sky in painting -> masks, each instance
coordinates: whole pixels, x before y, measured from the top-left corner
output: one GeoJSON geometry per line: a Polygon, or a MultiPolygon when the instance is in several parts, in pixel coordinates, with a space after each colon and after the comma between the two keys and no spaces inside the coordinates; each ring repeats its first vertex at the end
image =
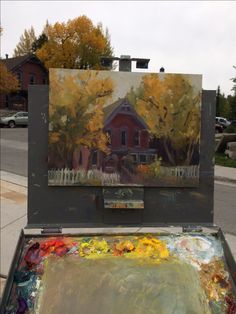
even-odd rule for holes
{"type": "MultiPolygon", "coordinates": [[[[120,98],[124,98],[133,87],[135,91],[139,87],[143,79],[144,75],[149,73],[135,73],[120,72],[100,71],[98,75],[98,79],[104,79],[108,78],[112,80],[113,84],[113,92],[111,98],[108,98],[105,105],[109,105],[116,101],[120,98]],[[122,83],[125,81],[125,84],[122,83]]],[[[188,74],[183,76],[189,83],[193,87],[193,91],[195,96],[201,92],[202,82],[202,75],[190,75],[188,74]]],[[[81,70],[56,69],[56,73],[58,77],[63,78],[67,76],[74,77],[79,83],[78,75],[81,70]]],[[[168,74],[163,73],[159,73],[159,78],[164,79],[168,74]]],[[[51,72],[54,72],[53,68],[51,72]]],[[[49,80],[50,78],[50,72],[49,74],[49,80]]]]}
{"type": "MultiPolygon", "coordinates": [[[[203,74],[203,89],[216,89],[219,84],[222,91],[227,95],[231,93],[232,83],[231,78],[236,76],[234,65],[236,65],[236,43],[235,39],[236,27],[235,13],[236,9],[236,2],[232,1],[101,1],[1,1],[1,25],[4,29],[1,39],[1,57],[5,58],[6,53],[11,57],[21,35],[25,29],[29,29],[31,25],[35,28],[36,36],[40,34],[47,19],[50,23],[65,22],[81,15],[86,15],[96,24],[101,21],[103,26],[108,28],[115,56],[119,56],[123,54],[133,57],[150,58],[149,69],[145,72],[158,72],[163,65],[167,73],[203,74]]],[[[132,71],[136,71],[134,66],[132,71]]]]}

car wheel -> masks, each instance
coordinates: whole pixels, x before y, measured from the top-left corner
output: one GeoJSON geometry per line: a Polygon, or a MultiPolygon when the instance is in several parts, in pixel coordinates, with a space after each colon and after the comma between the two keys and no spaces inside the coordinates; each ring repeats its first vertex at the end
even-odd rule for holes
{"type": "Polygon", "coordinates": [[[15,126],[15,122],[13,121],[9,121],[8,125],[10,129],[11,128],[14,128],[15,126]]]}

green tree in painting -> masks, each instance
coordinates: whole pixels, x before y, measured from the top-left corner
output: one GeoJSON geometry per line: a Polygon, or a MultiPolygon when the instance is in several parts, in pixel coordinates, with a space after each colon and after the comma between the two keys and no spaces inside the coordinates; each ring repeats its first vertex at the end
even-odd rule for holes
{"type": "Polygon", "coordinates": [[[200,127],[200,93],[195,94],[192,86],[184,76],[172,74],[161,77],[157,74],[150,74],[144,76],[140,86],[135,92],[133,88],[127,96],[140,115],[146,122],[152,135],[161,140],[170,164],[175,165],[179,163],[190,165],[195,148],[199,145],[200,127]]]}
{"type": "Polygon", "coordinates": [[[50,86],[51,90],[50,95],[49,118],[50,118],[49,141],[49,155],[58,156],[63,163],[61,167],[72,167],[71,161],[74,152],[82,147],[87,147],[91,154],[95,148],[105,153],[110,153],[107,147],[108,137],[103,131],[103,108],[106,101],[111,95],[113,91],[113,83],[109,78],[101,79],[98,78],[98,72],[92,71],[86,71],[80,72],[77,76],[69,75],[65,77],[60,77],[60,69],[57,76],[57,71],[51,71],[50,76],[50,86]]]}

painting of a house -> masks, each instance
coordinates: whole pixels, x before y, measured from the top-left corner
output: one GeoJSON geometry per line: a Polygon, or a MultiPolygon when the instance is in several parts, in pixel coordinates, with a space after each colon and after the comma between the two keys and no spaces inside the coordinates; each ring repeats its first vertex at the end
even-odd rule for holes
{"type": "Polygon", "coordinates": [[[56,69],[51,71],[51,76],[49,118],[49,168],[48,177],[50,185],[82,185],[109,186],[113,185],[136,186],[194,186],[198,184],[200,135],[200,104],[201,86],[199,77],[175,75],[168,75],[161,77],[157,74],[125,73],[102,71],[60,70],[56,69]],[[127,76],[126,80],[122,79],[120,75],[127,76]]]}
{"type": "Polygon", "coordinates": [[[150,148],[150,144],[151,140],[149,135],[148,128],[145,122],[137,113],[127,99],[120,99],[104,109],[104,131],[108,136],[108,146],[110,150],[110,154],[107,156],[98,150],[94,151],[90,160],[88,150],[84,146],[74,157],[73,164],[76,169],[81,166],[86,169],[102,169],[103,172],[108,173],[112,173],[117,172],[121,173],[121,181],[127,182],[126,181],[129,176],[131,181],[132,174],[129,173],[129,169],[132,165],[145,164],[154,161],[157,156],[157,148],[150,148]]]}

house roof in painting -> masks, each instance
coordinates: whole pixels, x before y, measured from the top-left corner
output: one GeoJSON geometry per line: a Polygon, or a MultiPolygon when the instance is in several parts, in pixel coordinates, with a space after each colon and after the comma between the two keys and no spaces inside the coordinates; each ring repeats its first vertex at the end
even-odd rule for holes
{"type": "Polygon", "coordinates": [[[132,105],[128,100],[127,98],[120,98],[115,102],[109,105],[104,108],[104,124],[105,126],[114,118],[117,113],[121,112],[121,107],[125,105],[129,106],[130,107],[130,111],[125,111],[121,113],[123,113],[131,115],[135,117],[143,126],[146,130],[148,128],[146,123],[145,122],[140,116],[132,105]]]}
{"type": "Polygon", "coordinates": [[[106,121],[110,114],[124,102],[125,98],[119,98],[118,100],[111,104],[106,106],[104,109],[104,120],[106,121]]]}

